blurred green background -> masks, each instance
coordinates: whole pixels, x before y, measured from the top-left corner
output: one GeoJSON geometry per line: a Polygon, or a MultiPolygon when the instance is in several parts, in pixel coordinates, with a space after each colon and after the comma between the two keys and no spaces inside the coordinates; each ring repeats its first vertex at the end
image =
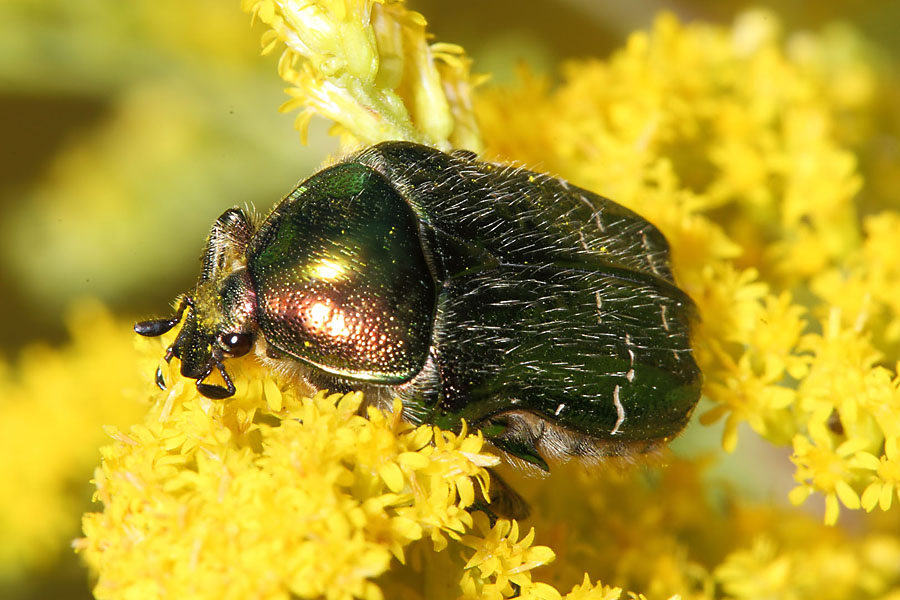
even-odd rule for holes
{"type": "MultiPolygon", "coordinates": [[[[124,318],[164,314],[173,298],[195,282],[202,245],[211,223],[228,206],[251,204],[263,213],[337,148],[324,122],[314,122],[308,148],[301,145],[292,125],[293,115],[280,115],[276,109],[286,98],[275,65],[277,56],[259,57],[261,26],[251,27],[237,0],[77,0],[4,0],[0,5],[0,286],[0,357],[11,362],[30,341],[65,341],[64,312],[76,297],[95,296],[124,318]]],[[[730,23],[738,12],[760,4],[739,1],[569,0],[527,0],[510,12],[508,3],[479,0],[410,0],[409,5],[425,15],[437,40],[462,44],[475,60],[474,71],[492,73],[492,83],[511,82],[519,62],[552,77],[557,64],[568,58],[609,55],[635,29],[648,27],[658,10],[671,10],[681,19],[730,23]]],[[[857,2],[791,0],[771,4],[787,31],[819,29],[837,21],[849,22],[888,53],[900,55],[896,24],[900,22],[900,3],[896,0],[857,2]]],[[[89,588],[77,558],[66,550],[39,571],[0,584],[2,598],[90,597],[89,588]]]]}
{"type": "MultiPolygon", "coordinates": [[[[228,206],[251,204],[264,211],[336,149],[324,123],[314,123],[309,147],[300,145],[289,116],[275,111],[285,97],[275,71],[275,56],[259,57],[260,26],[253,29],[235,0],[133,1],[122,3],[106,0],[5,0],[0,6],[0,130],[3,134],[0,186],[0,310],[0,356],[11,358],[28,340],[58,340],[63,337],[62,314],[72,298],[95,295],[123,315],[159,314],[175,295],[193,283],[202,242],[213,219],[228,206]]],[[[417,0],[409,4],[426,15],[437,40],[461,43],[475,59],[475,71],[491,73],[494,84],[512,80],[518,62],[549,75],[566,58],[609,55],[633,29],[648,27],[658,10],[671,10],[683,20],[708,20],[726,23],[752,3],[735,1],[623,2],[592,0],[518,2],[515,12],[501,2],[417,0]]],[[[837,20],[847,20],[884,48],[896,54],[900,48],[894,25],[900,21],[900,1],[804,2],[797,0],[773,4],[786,30],[818,29],[837,20]]]]}

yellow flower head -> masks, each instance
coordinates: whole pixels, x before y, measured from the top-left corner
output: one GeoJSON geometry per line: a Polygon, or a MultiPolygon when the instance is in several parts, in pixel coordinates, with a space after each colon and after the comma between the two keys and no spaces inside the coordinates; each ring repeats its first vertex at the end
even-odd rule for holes
{"type": "Polygon", "coordinates": [[[481,452],[481,436],[456,435],[427,426],[412,428],[400,419],[399,405],[391,416],[370,408],[366,419],[358,414],[362,395],[301,397],[294,388],[281,389],[260,367],[247,360],[235,374],[240,393],[228,402],[211,401],[198,395],[195,387],[180,380],[168,391],[157,391],[155,406],[145,423],[126,430],[109,429],[114,442],[103,450],[103,465],[95,474],[96,498],[104,504],[104,512],[85,516],[85,537],[77,545],[101,575],[94,593],[99,597],[136,597],[152,588],[185,595],[236,598],[258,595],[281,597],[288,592],[303,597],[382,597],[372,580],[386,571],[393,557],[403,562],[405,548],[413,541],[428,536],[438,550],[446,546],[448,537],[459,540],[472,524],[472,514],[464,510],[474,502],[473,480],[482,488],[487,486],[486,468],[498,460],[481,452]]]}

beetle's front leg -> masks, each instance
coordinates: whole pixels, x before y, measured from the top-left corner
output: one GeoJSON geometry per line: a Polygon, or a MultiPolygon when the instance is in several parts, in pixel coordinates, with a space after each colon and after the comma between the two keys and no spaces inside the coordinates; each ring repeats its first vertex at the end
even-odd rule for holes
{"type": "Polygon", "coordinates": [[[487,468],[490,475],[489,501],[484,497],[480,486],[476,485],[476,501],[471,505],[470,510],[480,510],[487,514],[493,525],[498,518],[511,518],[522,520],[528,517],[531,512],[527,502],[492,468],[487,468]]]}

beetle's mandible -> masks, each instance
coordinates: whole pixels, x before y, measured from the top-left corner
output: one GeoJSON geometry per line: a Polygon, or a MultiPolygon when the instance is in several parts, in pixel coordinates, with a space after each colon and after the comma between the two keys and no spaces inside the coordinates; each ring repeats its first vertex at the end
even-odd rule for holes
{"type": "Polygon", "coordinates": [[[385,142],[360,152],[302,182],[258,224],[238,209],[228,209],[212,226],[196,287],[181,297],[174,317],[136,323],[137,334],[158,337],[185,319],[165,359],[180,358],[182,375],[196,380],[200,394],[223,399],[236,391],[223,361],[253,351],[265,362],[330,391],[363,390],[368,402],[390,405],[389,398],[400,397],[406,420],[457,429],[462,418],[507,454],[547,470],[547,460],[574,457],[590,459],[646,452],[660,446],[683,428],[700,396],[701,375],[688,342],[693,303],[673,282],[666,239],[650,222],[618,204],[556,178],[517,168],[479,161],[468,151],[446,153],[411,142],[385,142]],[[224,387],[206,381],[215,369],[222,375],[224,387]]]}

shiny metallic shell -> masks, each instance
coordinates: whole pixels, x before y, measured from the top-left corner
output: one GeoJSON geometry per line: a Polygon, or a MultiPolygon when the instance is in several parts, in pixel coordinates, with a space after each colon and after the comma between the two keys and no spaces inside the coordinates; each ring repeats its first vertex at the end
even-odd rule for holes
{"type": "Polygon", "coordinates": [[[664,235],[642,217],[612,201],[557,179],[522,169],[482,162],[465,152],[449,154],[411,143],[388,141],[311,177],[278,206],[254,238],[249,254],[249,269],[260,295],[260,324],[268,342],[320,369],[355,380],[394,383],[412,382],[412,392],[401,392],[410,418],[454,428],[461,418],[486,427],[504,413],[526,412],[556,426],[595,438],[626,442],[664,440],[682,429],[699,397],[701,376],[692,356],[689,337],[692,302],[673,282],[664,235]],[[310,298],[326,298],[361,334],[357,337],[300,318],[310,298]],[[309,275],[324,261],[346,264],[353,277],[338,283],[309,275]],[[386,343],[373,343],[387,330],[386,343]]]}

